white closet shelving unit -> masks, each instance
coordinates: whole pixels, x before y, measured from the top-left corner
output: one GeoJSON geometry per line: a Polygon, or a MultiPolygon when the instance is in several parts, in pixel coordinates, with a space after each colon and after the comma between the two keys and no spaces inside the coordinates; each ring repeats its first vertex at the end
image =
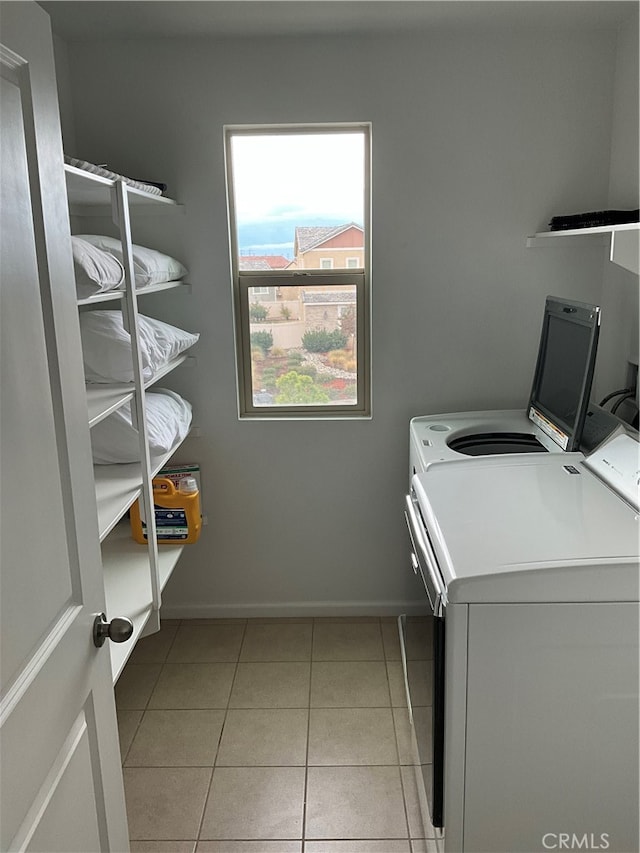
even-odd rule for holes
{"type": "Polygon", "coordinates": [[[640,239],[640,223],[628,223],[617,225],[564,230],[541,232],[527,238],[527,248],[548,248],[582,244],[586,241],[596,241],[603,245],[609,245],[609,260],[637,275],[639,271],[640,239]]]}
{"type": "Polygon", "coordinates": [[[168,363],[148,381],[143,381],[137,335],[137,296],[177,288],[189,291],[189,285],[177,281],[148,286],[136,293],[132,259],[131,217],[140,215],[177,214],[183,209],[173,200],[132,188],[122,180],[114,181],[65,164],[65,173],[69,211],[72,222],[98,216],[111,216],[118,227],[123,248],[125,275],[125,290],[103,293],[78,301],[79,311],[112,303],[122,310],[126,328],[131,332],[134,379],[133,384],[87,385],[88,424],[92,427],[127,403],[131,404],[132,413],[140,435],[140,460],[131,464],[94,465],[94,471],[99,533],[101,545],[107,619],[124,615],[132,620],[134,629],[131,639],[124,643],[109,643],[114,683],[119,676],[139,637],[158,629],[161,593],[183,550],[182,545],[156,545],[151,479],[169,460],[178,447],[160,457],[151,457],[148,450],[145,410],[145,390],[189,358],[186,353],[168,363]],[[140,497],[149,525],[149,542],[147,546],[136,543],[131,536],[129,521],[125,516],[132,504],[140,497]]]}

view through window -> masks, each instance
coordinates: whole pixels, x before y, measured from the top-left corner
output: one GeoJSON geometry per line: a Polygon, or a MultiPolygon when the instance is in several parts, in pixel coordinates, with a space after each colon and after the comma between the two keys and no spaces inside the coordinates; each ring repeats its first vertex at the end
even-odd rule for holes
{"type": "Polygon", "coordinates": [[[367,125],[302,128],[228,128],[226,132],[231,234],[241,415],[365,415],[369,414],[368,169],[369,130],[367,125]]]}

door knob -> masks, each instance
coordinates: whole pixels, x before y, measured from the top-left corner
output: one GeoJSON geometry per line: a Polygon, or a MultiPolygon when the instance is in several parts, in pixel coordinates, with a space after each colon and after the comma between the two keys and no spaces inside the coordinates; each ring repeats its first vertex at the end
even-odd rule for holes
{"type": "Polygon", "coordinates": [[[104,613],[96,616],[93,625],[93,642],[96,647],[101,647],[107,638],[114,642],[119,643],[125,642],[132,636],[133,630],[133,624],[131,620],[125,617],[117,617],[108,622],[104,613]]]}

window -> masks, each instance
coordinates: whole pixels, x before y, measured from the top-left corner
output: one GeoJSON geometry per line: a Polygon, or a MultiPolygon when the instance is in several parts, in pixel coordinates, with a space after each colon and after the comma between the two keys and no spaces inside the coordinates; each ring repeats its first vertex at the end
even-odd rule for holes
{"type": "Polygon", "coordinates": [[[241,418],[369,417],[370,410],[369,173],[370,125],[342,125],[226,127],[225,131],[236,341],[239,412],[241,418]]]}

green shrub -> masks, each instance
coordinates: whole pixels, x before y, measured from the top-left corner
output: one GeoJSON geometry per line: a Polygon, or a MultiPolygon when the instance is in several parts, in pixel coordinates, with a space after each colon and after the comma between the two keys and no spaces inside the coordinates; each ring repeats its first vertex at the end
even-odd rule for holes
{"type": "Polygon", "coordinates": [[[261,380],[265,388],[270,389],[274,389],[276,386],[277,372],[276,368],[268,367],[263,370],[261,380]]]}
{"type": "Polygon", "coordinates": [[[277,390],[276,402],[280,404],[286,403],[293,404],[322,404],[330,401],[329,395],[325,389],[315,384],[313,379],[309,376],[303,375],[295,371],[291,371],[277,378],[276,384],[277,390]]]}
{"type": "Polygon", "coordinates": [[[265,321],[268,315],[268,309],[263,305],[257,302],[255,302],[250,304],[249,309],[250,319],[255,322],[261,322],[265,321]]]}
{"type": "Polygon", "coordinates": [[[305,375],[315,379],[317,375],[317,369],[312,365],[310,364],[301,365],[296,368],[297,373],[301,375],[305,375]]]}
{"type": "Polygon", "coordinates": [[[259,347],[265,355],[266,355],[273,345],[273,336],[270,332],[264,331],[251,333],[250,340],[252,347],[259,347]]]}
{"type": "Polygon", "coordinates": [[[325,353],[332,350],[341,349],[345,347],[347,342],[346,336],[339,330],[329,331],[325,329],[307,331],[302,338],[303,348],[310,352],[319,353],[325,353]]]}

